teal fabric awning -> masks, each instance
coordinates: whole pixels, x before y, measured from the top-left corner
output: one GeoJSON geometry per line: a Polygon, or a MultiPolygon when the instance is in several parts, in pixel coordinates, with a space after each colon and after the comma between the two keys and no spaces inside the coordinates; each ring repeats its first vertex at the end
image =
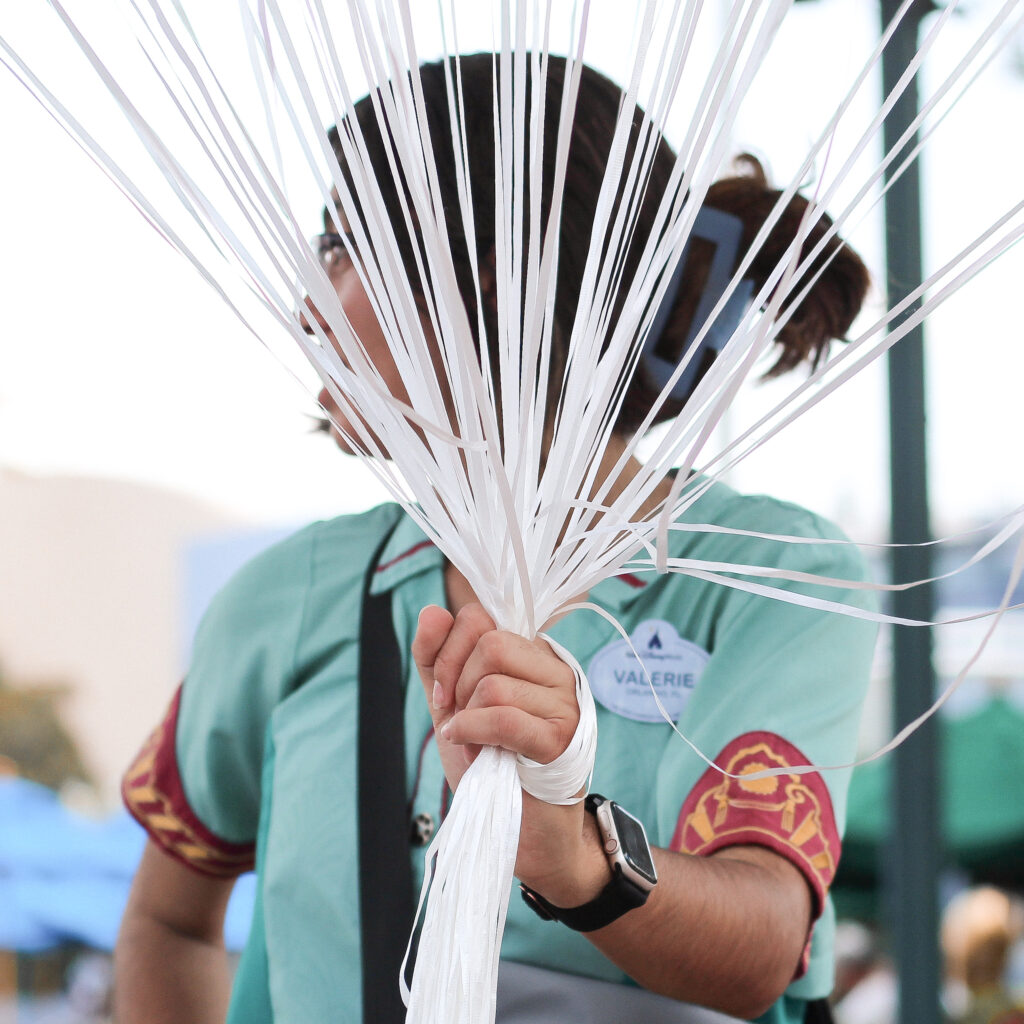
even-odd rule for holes
{"type": "MultiPolygon", "coordinates": [[[[1024,886],[1024,712],[1002,697],[995,697],[980,709],[966,716],[940,721],[943,825],[946,864],[966,871],[974,880],[1024,886]]],[[[888,757],[854,770],[850,791],[846,835],[836,887],[841,908],[847,890],[870,888],[877,882],[878,859],[889,834],[888,796],[892,771],[888,757]]]]}

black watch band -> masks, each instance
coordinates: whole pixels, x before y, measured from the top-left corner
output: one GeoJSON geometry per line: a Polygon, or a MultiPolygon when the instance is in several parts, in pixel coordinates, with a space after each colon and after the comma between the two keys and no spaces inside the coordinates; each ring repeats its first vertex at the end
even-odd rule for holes
{"type": "Polygon", "coordinates": [[[556,920],[577,931],[584,932],[594,931],[611,923],[629,911],[643,905],[647,899],[648,893],[623,876],[620,869],[614,868],[615,875],[605,888],[590,902],[574,908],[561,908],[555,906],[521,882],[520,887],[524,901],[544,920],[556,920]]]}
{"type": "MultiPolygon", "coordinates": [[[[520,887],[524,901],[544,920],[556,920],[577,931],[588,932],[604,927],[630,911],[644,905],[657,879],[651,865],[649,878],[638,875],[644,885],[625,875],[622,865],[609,856],[613,875],[611,880],[594,899],[578,907],[568,908],[558,907],[521,882],[520,887]]],[[[586,798],[585,809],[599,819],[599,828],[603,828],[597,808],[611,804],[601,796],[593,794],[586,798]]],[[[615,844],[607,842],[609,836],[603,836],[606,854],[610,855],[615,844]]],[[[625,815],[639,830],[643,834],[642,826],[628,815],[625,815]]],[[[643,845],[649,857],[649,849],[643,836],[643,845]]]]}

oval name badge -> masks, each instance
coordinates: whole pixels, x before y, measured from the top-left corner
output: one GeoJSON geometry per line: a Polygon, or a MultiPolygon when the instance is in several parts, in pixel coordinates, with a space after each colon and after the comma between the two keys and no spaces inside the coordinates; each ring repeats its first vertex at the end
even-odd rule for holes
{"type": "Polygon", "coordinates": [[[591,660],[587,674],[594,698],[606,708],[626,718],[644,722],[663,722],[664,718],[655,699],[655,692],[674,723],[680,717],[710,656],[702,647],[681,637],[671,624],[663,620],[651,619],[640,622],[630,636],[635,652],[624,639],[615,640],[600,650],[591,660]]]}

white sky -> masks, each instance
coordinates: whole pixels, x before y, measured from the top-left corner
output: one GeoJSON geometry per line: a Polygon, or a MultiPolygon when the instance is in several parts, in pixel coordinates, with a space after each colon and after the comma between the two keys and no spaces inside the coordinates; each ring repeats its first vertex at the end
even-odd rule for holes
{"type": "MultiPolygon", "coordinates": [[[[10,76],[0,70],[5,156],[0,169],[0,467],[129,478],[182,490],[260,522],[297,522],[382,500],[365,470],[305,431],[315,405],[245,331],[185,262],[167,246],[10,76]]],[[[1016,247],[930,321],[928,343],[934,517],[940,532],[1002,513],[1024,500],[1024,463],[1019,454],[1024,347],[1016,305],[1024,273],[1024,248],[1016,247]]],[[[770,445],[735,477],[740,486],[771,491],[836,516],[856,537],[875,533],[887,503],[884,372],[868,372],[770,445]]],[[[1024,74],[1005,53],[973,87],[925,154],[928,264],[934,267],[1022,197],[1024,74]]],[[[735,145],[764,156],[779,181],[795,170],[812,137],[865,57],[877,31],[875,4],[857,0],[819,0],[795,7],[739,124],[735,145]]],[[[23,1],[0,12],[0,34],[46,68],[47,82],[59,95],[82,101],[89,129],[117,131],[84,74],[62,58],[44,3],[23,1]]],[[[926,81],[939,81],[995,0],[974,0],[926,68],[926,81]]],[[[597,3],[595,63],[621,53],[621,26],[604,13],[623,5],[597,3]]],[[[853,238],[881,281],[878,221],[873,219],[854,231],[853,238]]],[[[744,408],[757,408],[781,388],[775,384],[744,399],[744,408]]],[[[309,233],[318,228],[317,205],[309,204],[309,233]]]]}

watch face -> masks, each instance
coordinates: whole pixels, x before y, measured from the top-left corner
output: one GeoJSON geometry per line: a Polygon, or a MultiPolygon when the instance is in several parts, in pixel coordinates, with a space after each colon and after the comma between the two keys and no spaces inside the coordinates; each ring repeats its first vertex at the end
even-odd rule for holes
{"type": "Polygon", "coordinates": [[[610,808],[619,839],[621,851],[628,865],[652,884],[656,884],[657,876],[643,824],[617,804],[612,803],[610,808]]]}

